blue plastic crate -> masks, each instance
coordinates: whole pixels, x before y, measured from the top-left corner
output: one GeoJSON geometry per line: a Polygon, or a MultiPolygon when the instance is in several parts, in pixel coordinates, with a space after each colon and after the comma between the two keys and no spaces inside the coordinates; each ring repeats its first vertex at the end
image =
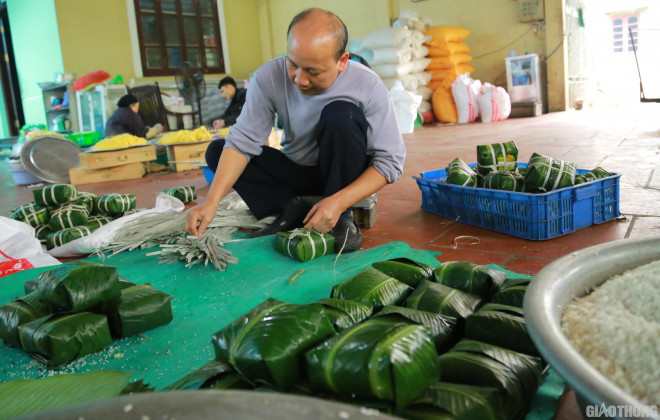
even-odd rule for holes
{"type": "MultiPolygon", "coordinates": [[[[503,191],[454,185],[444,182],[447,176],[445,169],[420,173],[420,177],[414,177],[422,193],[422,209],[429,212],[446,218],[519,237],[532,240],[544,240],[567,234],[577,230],[617,218],[620,214],[619,209],[619,174],[614,174],[609,177],[542,194],[503,191]]],[[[576,174],[583,174],[589,171],[578,169],[576,174]]],[[[527,167],[521,163],[518,167],[527,167]]],[[[476,163],[468,165],[474,167],[476,163]]]]}

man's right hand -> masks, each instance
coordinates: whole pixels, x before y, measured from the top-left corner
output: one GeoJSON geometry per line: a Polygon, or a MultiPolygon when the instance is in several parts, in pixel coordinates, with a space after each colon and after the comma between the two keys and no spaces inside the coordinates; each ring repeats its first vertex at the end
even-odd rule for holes
{"type": "Polygon", "coordinates": [[[210,223],[215,218],[217,207],[212,205],[207,201],[206,203],[195,207],[190,210],[186,218],[186,231],[189,233],[201,238],[204,232],[210,223]]]}

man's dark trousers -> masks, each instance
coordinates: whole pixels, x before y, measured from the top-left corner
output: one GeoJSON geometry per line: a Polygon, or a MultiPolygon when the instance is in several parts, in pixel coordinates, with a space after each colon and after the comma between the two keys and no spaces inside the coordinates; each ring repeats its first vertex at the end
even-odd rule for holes
{"type": "MultiPolygon", "coordinates": [[[[277,212],[280,206],[295,196],[329,196],[349,185],[363,173],[369,162],[367,154],[367,134],[368,124],[362,111],[354,104],[344,101],[334,101],[324,107],[315,131],[319,149],[319,160],[317,166],[303,166],[295,163],[278,150],[267,146],[263,146],[261,155],[253,157],[233,187],[246,203],[256,218],[261,218],[277,212]]],[[[206,152],[206,160],[210,169],[215,173],[225,142],[222,138],[211,143],[206,152]]]]}

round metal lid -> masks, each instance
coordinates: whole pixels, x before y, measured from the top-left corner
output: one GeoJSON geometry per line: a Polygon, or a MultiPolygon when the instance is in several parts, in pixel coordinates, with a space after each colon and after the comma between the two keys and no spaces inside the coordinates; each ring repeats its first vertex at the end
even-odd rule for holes
{"type": "Polygon", "coordinates": [[[51,419],[119,419],[124,420],[159,419],[175,419],[202,420],[220,418],[227,420],[278,420],[301,419],[328,420],[354,419],[377,420],[394,420],[398,418],[367,408],[310,397],[270,392],[240,391],[178,391],[134,394],[98,401],[94,401],[34,414],[23,418],[32,420],[51,419]]]}
{"type": "Polygon", "coordinates": [[[81,152],[81,148],[76,144],[68,139],[61,137],[45,135],[34,137],[25,143],[21,151],[21,158],[23,165],[28,171],[44,181],[55,183],[70,183],[69,169],[76,167],[80,163],[78,154],[81,152]]]}

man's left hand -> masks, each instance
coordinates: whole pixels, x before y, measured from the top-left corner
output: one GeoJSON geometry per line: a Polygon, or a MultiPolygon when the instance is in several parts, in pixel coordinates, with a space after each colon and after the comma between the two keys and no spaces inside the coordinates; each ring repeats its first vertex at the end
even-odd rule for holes
{"type": "Polygon", "coordinates": [[[330,231],[336,224],[341,214],[345,209],[341,207],[341,206],[336,198],[327,197],[314,205],[303,221],[305,229],[312,229],[320,233],[325,233],[330,231]]]}

